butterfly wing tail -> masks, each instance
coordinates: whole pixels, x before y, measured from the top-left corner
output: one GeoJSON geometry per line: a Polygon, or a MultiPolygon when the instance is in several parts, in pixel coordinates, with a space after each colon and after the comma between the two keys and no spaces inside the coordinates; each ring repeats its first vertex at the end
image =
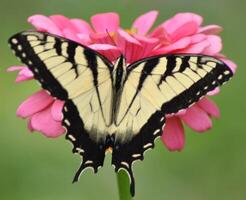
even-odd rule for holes
{"type": "Polygon", "coordinates": [[[112,158],[112,164],[115,168],[115,171],[118,172],[122,169],[126,171],[129,177],[130,181],[130,191],[132,196],[134,196],[135,192],[135,184],[134,177],[132,169],[132,164],[137,160],[143,160],[144,158],[144,152],[149,149],[154,147],[154,143],[155,139],[161,136],[163,127],[164,127],[165,121],[165,116],[164,118],[162,111],[158,111],[152,115],[149,120],[149,121],[150,122],[143,126],[139,133],[134,136],[130,141],[123,144],[119,142],[117,144],[117,140],[113,151],[112,158]]]}
{"type": "Polygon", "coordinates": [[[63,124],[64,126],[67,130],[66,139],[70,140],[72,143],[74,147],[73,148],[73,153],[77,153],[83,157],[81,165],[77,171],[74,178],[73,182],[74,182],[78,181],[80,174],[88,168],[92,168],[95,174],[97,172],[99,168],[103,166],[103,164],[105,156],[105,145],[102,141],[102,143],[98,142],[98,143],[94,142],[89,136],[88,132],[84,129],[84,124],[80,117],[76,107],[71,101],[67,101],[64,106],[63,111],[64,116],[63,120],[63,124]]]}

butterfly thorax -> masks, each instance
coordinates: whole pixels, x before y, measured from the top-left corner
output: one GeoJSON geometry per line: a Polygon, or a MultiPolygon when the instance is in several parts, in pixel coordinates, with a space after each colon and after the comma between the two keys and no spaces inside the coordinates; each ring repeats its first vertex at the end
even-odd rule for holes
{"type": "Polygon", "coordinates": [[[117,108],[120,102],[120,99],[122,91],[122,86],[125,79],[126,71],[126,64],[125,59],[123,55],[121,55],[116,61],[114,65],[113,76],[113,93],[112,106],[113,104],[112,113],[112,122],[111,126],[109,130],[109,134],[114,134],[116,127],[113,120],[116,116],[117,110],[117,108]]]}
{"type": "Polygon", "coordinates": [[[116,95],[118,94],[123,82],[125,73],[126,71],[126,66],[125,61],[123,56],[120,56],[115,63],[114,68],[115,66],[114,75],[114,87],[116,95]]]}

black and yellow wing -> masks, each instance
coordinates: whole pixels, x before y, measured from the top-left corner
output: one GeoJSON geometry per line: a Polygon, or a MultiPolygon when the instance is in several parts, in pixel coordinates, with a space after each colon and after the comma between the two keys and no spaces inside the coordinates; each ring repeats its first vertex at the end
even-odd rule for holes
{"type": "MultiPolygon", "coordinates": [[[[131,193],[134,194],[134,179],[132,169],[132,163],[136,160],[142,160],[145,150],[154,147],[154,140],[162,134],[162,130],[165,124],[165,115],[177,113],[179,110],[187,108],[196,102],[210,91],[221,85],[231,78],[232,72],[226,64],[212,57],[201,55],[163,55],[147,58],[133,63],[126,69],[122,85],[118,84],[121,79],[117,73],[114,66],[102,55],[89,48],[72,41],[46,33],[34,31],[28,31],[17,34],[10,38],[9,42],[17,57],[28,66],[43,88],[53,96],[66,102],[63,109],[63,124],[67,130],[67,137],[74,145],[73,152],[79,153],[83,158],[81,165],[75,176],[74,181],[78,180],[80,174],[85,168],[92,167],[95,173],[103,164],[106,149],[112,146],[112,164],[118,172],[121,168],[128,172],[131,182],[131,193]]],[[[122,59],[118,59],[121,64],[122,59]]]]}
{"type": "Polygon", "coordinates": [[[92,50],[84,46],[69,40],[46,33],[33,31],[20,32],[9,39],[9,43],[16,54],[28,67],[33,73],[35,78],[40,82],[42,87],[49,92],[52,96],[66,102],[63,109],[63,124],[67,130],[66,138],[70,140],[74,145],[73,152],[81,154],[83,158],[81,166],[76,175],[74,180],[76,181],[81,171],[88,167],[93,168],[95,172],[103,164],[105,153],[105,145],[106,129],[110,126],[112,119],[112,101],[113,89],[112,74],[113,66],[106,58],[92,50]]]}
{"type": "Polygon", "coordinates": [[[131,192],[134,193],[134,180],[132,170],[132,163],[138,159],[143,160],[143,155],[146,150],[154,147],[154,140],[161,135],[165,122],[165,115],[176,113],[181,110],[187,108],[196,102],[210,91],[223,84],[231,78],[233,74],[229,67],[221,61],[212,57],[201,55],[187,55],[162,55],[144,59],[132,64],[128,66],[125,80],[120,93],[120,98],[116,113],[115,123],[117,127],[116,143],[117,147],[113,150],[112,161],[116,171],[123,169],[127,171],[130,177],[131,183],[131,192]]]}

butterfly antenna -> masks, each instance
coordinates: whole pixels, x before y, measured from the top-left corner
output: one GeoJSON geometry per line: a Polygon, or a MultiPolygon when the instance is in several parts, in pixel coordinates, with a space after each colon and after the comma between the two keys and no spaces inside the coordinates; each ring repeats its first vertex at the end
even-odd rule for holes
{"type": "Polygon", "coordinates": [[[107,33],[111,41],[114,45],[114,46],[118,46],[117,45],[113,38],[110,34],[108,30],[109,29],[106,29],[106,33],[107,33]]]}
{"type": "MultiPolygon", "coordinates": [[[[117,45],[114,39],[113,38],[110,34],[108,30],[109,29],[106,29],[106,33],[107,33],[110,39],[113,44],[113,45],[117,47],[117,45]]],[[[122,51],[120,57],[123,57],[122,51]]],[[[117,59],[117,57],[114,58],[117,59]]]]}

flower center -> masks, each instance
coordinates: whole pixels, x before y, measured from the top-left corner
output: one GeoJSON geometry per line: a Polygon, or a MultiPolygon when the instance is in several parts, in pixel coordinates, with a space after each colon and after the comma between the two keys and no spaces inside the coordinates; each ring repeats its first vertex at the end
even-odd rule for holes
{"type": "Polygon", "coordinates": [[[132,35],[133,34],[137,34],[138,31],[137,28],[133,28],[129,29],[125,29],[126,32],[132,35]]]}

